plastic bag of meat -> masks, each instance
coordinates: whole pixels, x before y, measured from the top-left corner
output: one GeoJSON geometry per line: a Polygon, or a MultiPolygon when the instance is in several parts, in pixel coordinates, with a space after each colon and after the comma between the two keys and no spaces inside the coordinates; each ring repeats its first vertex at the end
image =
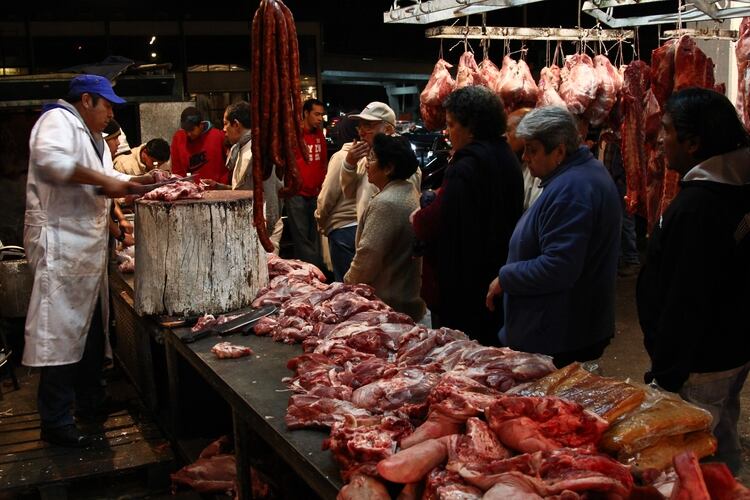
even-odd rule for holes
{"type": "Polygon", "coordinates": [[[253,351],[248,347],[240,346],[232,344],[229,342],[221,342],[212,347],[211,352],[215,354],[217,358],[224,359],[239,358],[252,355],[253,351]]]}
{"type": "Polygon", "coordinates": [[[484,85],[485,83],[480,75],[479,68],[472,52],[467,51],[460,57],[457,73],[455,89],[473,85],[484,85]]]}

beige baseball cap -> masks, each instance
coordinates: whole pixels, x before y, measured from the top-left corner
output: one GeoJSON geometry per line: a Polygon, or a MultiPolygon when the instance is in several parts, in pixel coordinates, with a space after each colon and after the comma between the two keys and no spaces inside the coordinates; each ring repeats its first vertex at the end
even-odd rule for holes
{"type": "Polygon", "coordinates": [[[396,116],[394,111],[386,103],[375,101],[368,104],[361,113],[350,115],[351,118],[375,121],[383,121],[392,125],[395,127],[396,123],[396,116]]]}

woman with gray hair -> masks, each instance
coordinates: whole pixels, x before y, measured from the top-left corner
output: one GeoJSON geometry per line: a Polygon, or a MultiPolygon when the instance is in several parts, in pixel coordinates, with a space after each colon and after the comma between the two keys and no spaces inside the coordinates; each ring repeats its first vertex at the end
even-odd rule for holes
{"type": "Polygon", "coordinates": [[[542,193],[537,200],[522,216],[511,237],[507,263],[500,268],[498,277],[490,284],[486,306],[492,310],[494,297],[504,292],[505,324],[499,335],[502,343],[516,350],[552,355],[556,366],[561,367],[575,361],[588,361],[600,357],[614,333],[614,300],[621,217],[620,202],[615,184],[604,167],[580,141],[575,119],[567,110],[551,106],[536,109],[528,113],[518,125],[516,134],[525,141],[524,160],[532,174],[541,179],[542,193]]]}

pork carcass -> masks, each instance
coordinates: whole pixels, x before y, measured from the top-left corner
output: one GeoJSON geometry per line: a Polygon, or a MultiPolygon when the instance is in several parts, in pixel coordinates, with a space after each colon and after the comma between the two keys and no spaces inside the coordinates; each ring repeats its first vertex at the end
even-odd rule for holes
{"type": "Polygon", "coordinates": [[[439,439],[431,439],[399,452],[377,463],[377,470],[380,476],[387,480],[397,483],[405,484],[412,483],[422,480],[431,470],[445,462],[448,456],[448,444],[450,435],[439,439]]]}
{"type": "Polygon", "coordinates": [[[357,407],[348,401],[305,394],[297,394],[290,397],[285,420],[288,429],[317,428],[330,428],[335,422],[342,422],[347,418],[363,419],[374,416],[365,409],[357,407]]]}
{"type": "Polygon", "coordinates": [[[735,49],[735,53],[738,67],[738,77],[737,98],[736,105],[740,116],[746,128],[750,130],[750,17],[747,17],[742,20],[739,30],[739,35],[735,49]]]}
{"type": "Polygon", "coordinates": [[[576,54],[566,57],[565,67],[561,71],[561,75],[560,96],[565,102],[569,111],[575,115],[583,115],[595,98],[599,87],[599,81],[597,77],[591,57],[586,54],[576,54]]]}
{"type": "Polygon", "coordinates": [[[574,447],[595,446],[608,424],[604,419],[576,404],[554,397],[499,396],[485,411],[489,425],[504,445],[522,452],[547,451],[563,447],[574,447]]]}
{"type": "Polygon", "coordinates": [[[589,123],[593,126],[599,126],[606,121],[614,105],[617,98],[618,88],[618,80],[617,71],[606,56],[600,54],[595,56],[593,60],[595,72],[599,81],[598,89],[595,98],[587,110],[585,116],[589,119],[589,123]]]}
{"type": "Polygon", "coordinates": [[[142,198],[143,200],[173,202],[182,199],[199,199],[203,197],[204,188],[201,186],[191,181],[177,181],[154,189],[145,194],[142,198]]]}
{"type": "Polygon", "coordinates": [[[239,358],[252,355],[253,353],[252,349],[248,347],[236,345],[229,342],[219,342],[211,348],[211,352],[219,359],[226,359],[239,358]]]}
{"type": "Polygon", "coordinates": [[[502,74],[496,65],[488,58],[484,58],[479,64],[479,73],[485,85],[499,96],[501,95],[502,79],[502,74]]]}
{"type": "Polygon", "coordinates": [[[454,88],[456,84],[448,70],[453,66],[442,59],[439,59],[434,68],[431,76],[424,90],[420,95],[420,110],[422,118],[426,128],[432,130],[440,129],[445,127],[445,111],[441,104],[454,88]]]}
{"type": "Polygon", "coordinates": [[[534,81],[527,63],[522,58],[517,61],[512,60],[509,56],[505,56],[503,66],[506,72],[502,79],[501,94],[504,104],[507,110],[513,110],[522,107],[535,105],[539,92],[537,85],[534,81]]]}
{"type": "Polygon", "coordinates": [[[457,72],[455,89],[473,85],[485,85],[479,72],[479,68],[477,64],[473,52],[467,51],[460,57],[457,72]]]}

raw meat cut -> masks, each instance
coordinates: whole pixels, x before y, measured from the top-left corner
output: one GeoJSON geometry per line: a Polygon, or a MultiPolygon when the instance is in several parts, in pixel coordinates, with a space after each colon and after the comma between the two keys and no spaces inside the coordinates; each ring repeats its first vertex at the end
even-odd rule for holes
{"type": "Polygon", "coordinates": [[[323,444],[323,449],[330,449],[333,456],[340,468],[342,479],[347,482],[355,474],[377,475],[376,467],[378,462],[394,454],[399,439],[411,432],[412,427],[408,420],[389,416],[375,419],[367,419],[361,422],[351,418],[333,425],[330,436],[323,444]]]}
{"type": "Polygon", "coordinates": [[[514,110],[521,107],[535,105],[538,97],[539,90],[531,75],[530,69],[523,59],[515,61],[508,56],[504,56],[503,65],[504,72],[501,84],[501,96],[507,110],[514,110]]]}
{"type": "Polygon", "coordinates": [[[538,86],[539,90],[542,91],[550,88],[558,92],[561,82],[561,70],[557,65],[553,64],[550,66],[542,68],[540,74],[540,78],[538,86]]]}
{"type": "Polygon", "coordinates": [[[528,453],[536,451],[547,451],[563,447],[594,447],[607,427],[607,422],[593,413],[586,410],[580,405],[554,397],[499,396],[485,411],[489,425],[503,444],[515,450],[528,453]]]}
{"type": "Polygon", "coordinates": [[[473,486],[466,484],[458,474],[446,470],[440,467],[438,467],[429,472],[425,482],[425,490],[421,500],[479,500],[483,498],[483,492],[479,489],[473,486]]]}
{"type": "Polygon", "coordinates": [[[455,88],[457,89],[473,85],[485,85],[480,75],[478,66],[475,60],[474,53],[467,51],[459,58],[455,88]]]}
{"type": "Polygon", "coordinates": [[[508,458],[510,457],[510,453],[499,441],[494,433],[483,420],[473,417],[467,420],[465,434],[453,434],[448,440],[448,461],[446,469],[457,473],[468,464],[480,464],[508,458]]]}
{"type": "Polygon", "coordinates": [[[201,493],[225,493],[229,494],[235,490],[236,472],[236,464],[234,455],[225,451],[229,443],[228,438],[223,437],[208,445],[201,453],[198,459],[193,463],[186,466],[171,475],[173,493],[178,484],[185,485],[201,493]]]}
{"type": "Polygon", "coordinates": [[[199,199],[203,197],[204,188],[201,186],[191,181],[177,181],[154,189],[145,194],[142,198],[144,200],[172,202],[181,199],[199,199]]]}
{"type": "Polygon", "coordinates": [[[335,500],[392,500],[384,484],[372,477],[361,474],[356,474],[349,483],[342,487],[335,500]]]}
{"type": "Polygon", "coordinates": [[[455,86],[455,82],[451,76],[449,69],[454,67],[442,58],[437,61],[430,77],[429,81],[420,95],[420,103],[430,106],[436,106],[441,107],[444,100],[452,91],[455,86]]]}
{"type": "Polygon", "coordinates": [[[348,416],[356,419],[372,417],[371,413],[363,408],[359,408],[347,401],[308,395],[297,394],[290,397],[285,420],[287,427],[291,430],[305,428],[330,428],[334,423],[344,421],[348,416]]]}
{"type": "Polygon", "coordinates": [[[617,90],[618,82],[617,71],[606,56],[600,54],[595,56],[593,60],[594,67],[599,83],[597,92],[594,100],[586,111],[586,116],[592,126],[599,126],[606,121],[614,105],[617,98],[618,88],[617,90]]]}
{"type": "Polygon", "coordinates": [[[750,129],[750,17],[744,17],[740,25],[739,34],[735,49],[735,53],[737,61],[738,69],[737,105],[738,113],[746,129],[750,129]]]}
{"type": "Polygon", "coordinates": [[[229,342],[222,342],[212,346],[211,352],[215,354],[217,358],[221,359],[240,358],[254,354],[251,348],[232,344],[229,342]]]}
{"type": "Polygon", "coordinates": [[[622,96],[623,108],[623,121],[621,127],[621,149],[627,188],[625,199],[626,208],[629,213],[638,213],[646,216],[646,174],[648,158],[645,146],[645,131],[643,126],[644,112],[644,100],[647,91],[651,86],[651,68],[642,61],[633,61],[627,68],[624,73],[623,92],[622,96]]]}
{"type": "Polygon", "coordinates": [[[135,269],[135,258],[134,253],[135,247],[131,246],[120,250],[115,251],[116,258],[118,262],[118,268],[121,273],[134,273],[135,269]]]}
{"type": "Polygon", "coordinates": [[[567,106],[564,100],[560,97],[559,93],[554,88],[548,87],[541,91],[540,90],[539,98],[536,104],[537,107],[550,106],[556,106],[567,110],[567,106]]]}
{"type": "Polygon", "coordinates": [[[651,88],[660,106],[664,106],[663,105],[671,94],[674,87],[675,57],[675,40],[669,40],[662,45],[652,51],[651,60],[651,71],[652,75],[651,88]]]}
{"type": "Polygon", "coordinates": [[[354,391],[352,395],[352,403],[358,407],[366,409],[374,413],[380,413],[399,409],[403,410],[404,406],[424,405],[431,390],[437,383],[440,378],[439,374],[426,372],[419,368],[410,367],[401,370],[395,375],[390,378],[377,380],[354,391]]]}
{"type": "Polygon", "coordinates": [[[420,115],[422,118],[425,128],[432,131],[445,128],[446,124],[446,114],[445,110],[442,106],[431,106],[420,102],[420,115]]]}
{"type": "Polygon", "coordinates": [[[674,82],[673,93],[685,88],[692,87],[700,87],[715,90],[714,68],[714,64],[711,58],[707,57],[704,52],[697,47],[695,42],[689,35],[684,35],[679,40],[675,49],[674,72],[674,82]]]}
{"type": "Polygon", "coordinates": [[[499,96],[501,95],[502,79],[502,74],[498,68],[489,58],[485,58],[479,65],[479,72],[483,81],[487,87],[499,96]]]}
{"type": "Polygon", "coordinates": [[[435,348],[443,346],[448,343],[458,340],[469,341],[468,337],[463,332],[446,328],[435,329],[422,329],[412,331],[401,337],[396,359],[397,363],[407,365],[413,365],[422,364],[426,356],[435,348]]]}
{"type": "Polygon", "coordinates": [[[274,254],[270,253],[266,255],[269,273],[269,279],[273,279],[274,277],[283,275],[290,276],[310,282],[315,279],[321,282],[325,282],[326,278],[324,273],[314,265],[297,259],[283,259],[274,254]],[[309,276],[309,280],[304,278],[309,276]]]}
{"type": "Polygon", "coordinates": [[[561,83],[559,91],[560,96],[565,102],[570,112],[575,115],[583,115],[595,98],[599,87],[599,81],[595,72],[592,59],[586,54],[577,54],[566,57],[565,67],[561,71],[561,83]]]}
{"type": "Polygon", "coordinates": [[[377,470],[381,477],[389,481],[403,484],[417,482],[426,476],[428,472],[444,462],[448,455],[447,442],[451,436],[447,436],[439,439],[431,439],[399,452],[383,460],[377,464],[377,470]]]}
{"type": "Polygon", "coordinates": [[[206,328],[221,325],[242,315],[242,313],[237,313],[235,314],[229,314],[221,315],[217,318],[210,314],[205,314],[199,318],[195,325],[191,328],[191,332],[197,332],[206,328]]]}
{"type": "Polygon", "coordinates": [[[688,452],[675,456],[673,461],[675,470],[678,476],[678,479],[673,489],[670,500],[712,500],[705,483],[702,472],[695,454],[688,452]]]}
{"type": "Polygon", "coordinates": [[[270,282],[268,286],[260,290],[252,304],[252,307],[259,308],[265,305],[274,305],[279,306],[290,298],[300,295],[312,293],[321,290],[326,289],[330,286],[315,280],[311,282],[295,278],[282,275],[274,277],[270,282]]]}
{"type": "Polygon", "coordinates": [[[711,498],[715,500],[746,500],[750,499],[750,490],[741,484],[736,480],[726,464],[717,462],[699,464],[702,473],[704,482],[711,498]]]}

